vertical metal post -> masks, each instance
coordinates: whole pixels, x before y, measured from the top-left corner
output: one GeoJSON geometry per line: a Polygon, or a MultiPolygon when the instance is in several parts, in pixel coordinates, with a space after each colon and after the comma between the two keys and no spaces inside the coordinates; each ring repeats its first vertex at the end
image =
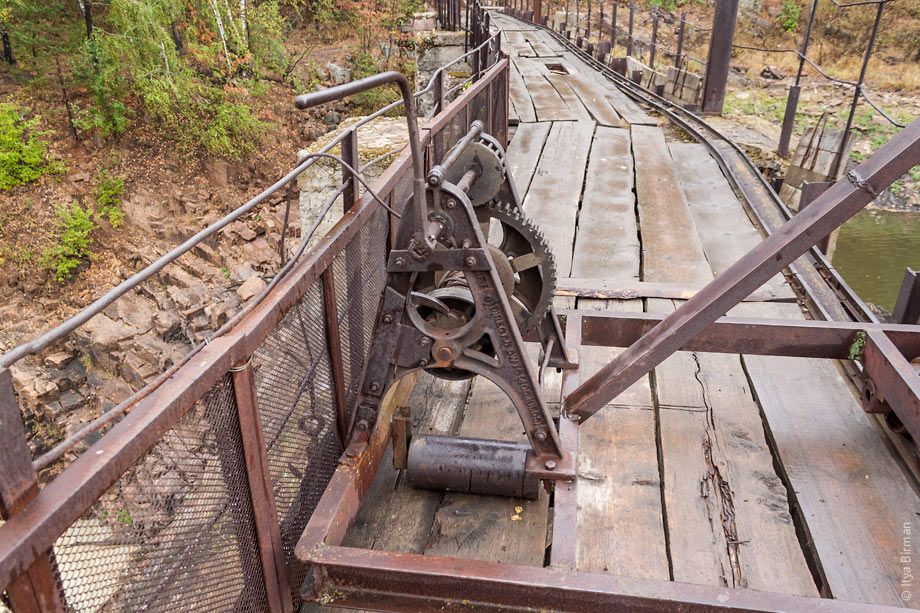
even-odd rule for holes
{"type": "Polygon", "coordinates": [[[533,22],[537,24],[542,24],[542,0],[533,0],[533,22]]]}
{"type": "Polygon", "coordinates": [[[628,33],[627,46],[627,56],[632,56],[633,48],[633,44],[634,14],[635,4],[630,1],[629,8],[628,33]]]}
{"type": "Polygon", "coordinates": [[[682,61],[682,49],[684,40],[686,21],[686,12],[682,12],[680,18],[680,23],[678,31],[678,37],[675,60],[675,67],[680,69],[682,61]]]}
{"type": "Polygon", "coordinates": [[[600,48],[600,44],[603,36],[604,14],[604,5],[603,0],[600,0],[599,5],[599,19],[597,28],[598,38],[598,48],[600,48]]]}
{"type": "Polygon", "coordinates": [[[616,32],[617,10],[618,2],[615,0],[612,5],[611,26],[611,55],[615,49],[616,43],[616,32]]]}
{"type": "Polygon", "coordinates": [[[894,318],[898,323],[914,325],[920,323],[920,274],[910,268],[906,268],[899,294],[893,313],[894,318]]]}
{"type": "Polygon", "coordinates": [[[711,39],[705,77],[702,101],[702,115],[720,115],[723,107],[728,74],[739,0],[717,0],[714,13],[711,39]]]}
{"type": "Polygon", "coordinates": [[[658,18],[657,12],[653,18],[653,23],[651,43],[649,66],[653,72],[655,69],[655,59],[657,48],[658,18]]]}
{"type": "Polygon", "coordinates": [[[286,613],[293,611],[293,607],[281,535],[270,476],[270,470],[258,407],[252,362],[248,362],[231,370],[249,487],[257,542],[268,602],[268,611],[286,613]]]}
{"type": "Polygon", "coordinates": [[[782,157],[789,157],[789,146],[794,125],[794,120],[800,93],[800,81],[803,69],[817,10],[818,0],[813,0],[810,12],[808,25],[805,33],[800,53],[799,62],[795,83],[790,89],[787,99],[787,103],[778,148],[778,154],[782,157]]]}
{"type": "Polygon", "coordinates": [[[348,442],[346,438],[349,422],[348,410],[345,389],[344,369],[342,360],[341,339],[335,298],[336,294],[332,267],[328,266],[322,273],[322,277],[327,344],[333,381],[338,429],[343,448],[347,446],[348,442]]]}
{"type": "Polygon", "coordinates": [[[442,111],[444,106],[444,90],[443,83],[444,85],[443,70],[438,70],[435,76],[433,91],[435,110],[436,115],[442,111]]]}
{"type": "Polygon", "coordinates": [[[585,36],[586,39],[590,39],[591,15],[591,10],[592,6],[591,4],[591,0],[587,0],[587,22],[585,36]]]}
{"type": "Polygon", "coordinates": [[[845,161],[842,159],[847,149],[847,143],[852,127],[853,117],[858,104],[870,57],[872,53],[885,4],[881,2],[878,5],[876,17],[866,50],[859,78],[856,86],[845,129],[841,141],[840,147],[835,158],[830,177],[836,179],[841,167],[845,165],[845,161]]]}
{"type": "MultiPolygon", "coordinates": [[[[39,491],[36,474],[32,467],[32,457],[26,442],[25,431],[9,371],[0,368],[0,518],[8,519],[35,497],[39,491]]],[[[42,552],[27,570],[14,579],[5,589],[12,609],[16,613],[32,613],[63,612],[64,608],[61,595],[58,589],[52,559],[47,552],[42,552]]]]}
{"type": "MultiPolygon", "coordinates": [[[[354,206],[358,204],[360,198],[358,178],[348,168],[342,167],[342,183],[347,186],[343,192],[343,209],[346,213],[354,206]]],[[[343,160],[348,164],[357,172],[359,168],[358,148],[357,137],[357,131],[353,129],[348,131],[341,143],[341,151],[343,160]]]]}

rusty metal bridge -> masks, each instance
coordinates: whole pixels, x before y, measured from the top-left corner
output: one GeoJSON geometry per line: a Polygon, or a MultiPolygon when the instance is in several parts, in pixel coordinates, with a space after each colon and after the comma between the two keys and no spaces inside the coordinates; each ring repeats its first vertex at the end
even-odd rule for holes
{"type": "MultiPolygon", "coordinates": [[[[812,246],[920,160],[920,123],[913,124],[797,215],[788,211],[743,151],[695,116],[634,82],[517,9],[489,10],[470,6],[470,81],[449,87],[446,66],[417,94],[393,73],[297,99],[302,107],[387,82],[400,83],[405,99],[354,125],[263,193],[117,287],[78,316],[0,358],[0,611],[289,611],[328,607],[400,610],[877,611],[911,605],[920,466],[914,441],[920,434],[918,290],[907,286],[900,311],[915,321],[881,324],[812,246]],[[46,350],[183,253],[283,191],[323,156],[343,167],[343,182],[319,215],[343,207],[334,228],[312,245],[320,218],[259,297],[155,381],[41,457],[30,456],[9,371],[10,364],[46,350]],[[360,128],[401,104],[409,118],[410,146],[369,186],[359,176],[360,128]],[[415,124],[413,99],[433,94],[433,115],[415,124]],[[65,465],[50,482],[39,486],[36,470],[65,465]],[[79,440],[107,430],[70,461],[79,440]],[[504,234],[497,247],[487,243],[497,223],[504,234]]],[[[459,21],[459,3],[439,12],[459,21]]]]}

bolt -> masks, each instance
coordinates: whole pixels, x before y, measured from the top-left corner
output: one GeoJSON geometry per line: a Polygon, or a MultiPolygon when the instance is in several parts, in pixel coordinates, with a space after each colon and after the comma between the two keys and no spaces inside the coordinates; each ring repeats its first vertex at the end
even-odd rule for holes
{"type": "Polygon", "coordinates": [[[397,257],[395,260],[395,265],[398,267],[403,267],[407,264],[405,258],[401,257],[397,257]]]}
{"type": "Polygon", "coordinates": [[[446,208],[449,209],[454,209],[456,206],[456,201],[453,199],[448,199],[446,203],[446,208]]]}
{"type": "Polygon", "coordinates": [[[368,424],[366,420],[359,420],[356,425],[356,429],[360,431],[366,431],[368,428],[368,424]]]}
{"type": "Polygon", "coordinates": [[[383,323],[386,324],[391,324],[393,320],[393,318],[391,314],[385,314],[382,319],[383,323]]]}
{"type": "Polygon", "coordinates": [[[545,468],[550,471],[554,470],[556,468],[556,464],[554,461],[550,460],[546,462],[545,463],[545,468]]]}
{"type": "Polygon", "coordinates": [[[474,267],[476,264],[476,258],[473,256],[467,256],[465,260],[465,265],[470,268],[474,267]]]}
{"type": "Polygon", "coordinates": [[[547,436],[547,432],[544,428],[540,428],[535,431],[534,437],[539,441],[542,441],[546,440],[547,436]]]}
{"type": "Polygon", "coordinates": [[[419,366],[422,368],[428,367],[427,366],[429,362],[427,359],[421,359],[419,363],[419,366]]]}
{"type": "Polygon", "coordinates": [[[493,302],[493,298],[490,294],[486,294],[483,298],[483,300],[487,305],[492,303],[493,302]]]}
{"type": "Polygon", "coordinates": [[[438,349],[437,354],[438,359],[442,361],[448,361],[452,359],[452,352],[449,347],[442,347],[438,349]]]}
{"type": "Polygon", "coordinates": [[[427,337],[422,337],[420,341],[420,342],[422,346],[426,346],[430,345],[431,341],[431,339],[427,337]]]}
{"type": "Polygon", "coordinates": [[[379,382],[372,382],[370,385],[370,391],[374,393],[375,393],[379,392],[380,388],[380,386],[379,382]]]}
{"type": "Polygon", "coordinates": [[[461,244],[462,249],[469,249],[471,246],[471,241],[468,239],[464,239],[461,244]]]}

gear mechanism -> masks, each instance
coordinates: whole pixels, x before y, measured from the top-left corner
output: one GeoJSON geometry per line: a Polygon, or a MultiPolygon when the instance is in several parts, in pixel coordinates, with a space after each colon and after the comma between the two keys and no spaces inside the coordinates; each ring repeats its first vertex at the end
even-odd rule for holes
{"type": "Polygon", "coordinates": [[[506,262],[495,261],[500,272],[509,265],[513,276],[513,283],[508,298],[522,334],[535,330],[547,313],[552,303],[556,280],[555,261],[543,234],[532,221],[527,218],[520,209],[509,204],[494,200],[481,209],[480,222],[489,245],[498,249],[505,258],[506,262]]]}

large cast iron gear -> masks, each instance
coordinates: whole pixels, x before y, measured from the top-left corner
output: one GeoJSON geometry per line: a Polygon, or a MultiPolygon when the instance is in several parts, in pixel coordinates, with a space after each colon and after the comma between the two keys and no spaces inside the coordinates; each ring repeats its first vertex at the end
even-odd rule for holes
{"type": "MultiPolygon", "coordinates": [[[[489,219],[497,221],[501,226],[501,233],[498,237],[493,226],[486,240],[497,241],[496,246],[506,258],[513,272],[514,281],[509,301],[516,320],[523,334],[533,331],[547,314],[552,303],[556,282],[555,261],[543,234],[521,211],[510,204],[494,200],[482,212],[487,214],[489,219]]],[[[496,267],[503,268],[497,261],[496,267]]],[[[484,218],[479,217],[484,226],[484,218]]]]}

